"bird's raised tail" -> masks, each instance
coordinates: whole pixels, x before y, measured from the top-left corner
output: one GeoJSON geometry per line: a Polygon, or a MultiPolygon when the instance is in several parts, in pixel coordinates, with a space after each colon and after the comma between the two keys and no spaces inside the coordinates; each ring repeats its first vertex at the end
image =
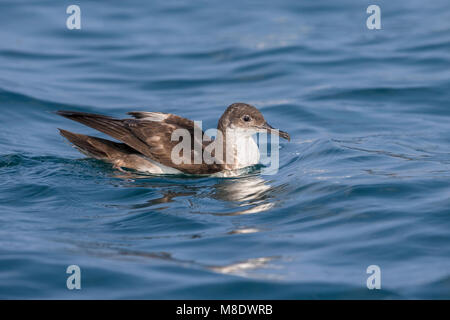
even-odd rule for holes
{"type": "Polygon", "coordinates": [[[123,143],[120,143],[96,137],[73,133],[65,130],[59,129],[61,135],[74,145],[79,151],[89,157],[108,162],[114,165],[114,168],[124,171],[121,168],[126,168],[144,172],[157,173],[162,173],[161,169],[150,160],[146,158],[140,153],[134,149],[123,143]]]}
{"type": "Polygon", "coordinates": [[[111,161],[130,154],[137,154],[138,152],[125,144],[119,143],[104,139],[80,134],[73,133],[62,129],[59,129],[61,135],[73,144],[79,151],[88,156],[101,160],[107,160],[111,161]]]}

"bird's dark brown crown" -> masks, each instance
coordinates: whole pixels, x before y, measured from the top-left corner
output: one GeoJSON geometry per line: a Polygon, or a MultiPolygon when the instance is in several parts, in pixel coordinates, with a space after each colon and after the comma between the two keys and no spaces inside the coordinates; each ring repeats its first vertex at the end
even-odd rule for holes
{"type": "Polygon", "coordinates": [[[243,128],[247,128],[258,127],[264,125],[265,120],[261,112],[255,107],[251,105],[244,103],[233,103],[227,108],[219,120],[218,125],[218,129],[221,129],[223,131],[228,128],[238,127],[243,128]]]}

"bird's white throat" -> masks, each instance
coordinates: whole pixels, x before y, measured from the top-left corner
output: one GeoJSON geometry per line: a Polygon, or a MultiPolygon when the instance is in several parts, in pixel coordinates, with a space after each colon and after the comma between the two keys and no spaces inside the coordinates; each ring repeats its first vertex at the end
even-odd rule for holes
{"type": "Polygon", "coordinates": [[[246,167],[254,165],[259,163],[260,158],[260,154],[258,146],[253,137],[254,137],[255,132],[250,132],[245,130],[237,129],[228,129],[226,135],[226,144],[227,148],[232,148],[233,159],[233,163],[230,163],[232,169],[237,169],[246,167]]]}

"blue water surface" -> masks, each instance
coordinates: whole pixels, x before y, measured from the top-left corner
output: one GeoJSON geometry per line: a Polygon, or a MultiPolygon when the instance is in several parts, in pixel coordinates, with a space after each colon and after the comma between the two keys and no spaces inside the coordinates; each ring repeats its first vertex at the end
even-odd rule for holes
{"type": "Polygon", "coordinates": [[[429,5],[421,1],[205,1],[48,1],[1,0],[0,13],[0,298],[131,299],[265,298],[270,299],[353,299],[450,298],[450,1],[438,0],[429,5]],[[227,105],[239,101],[257,105],[271,124],[290,133],[293,140],[280,142],[280,169],[276,175],[260,175],[257,171],[232,179],[171,177],[125,178],[109,165],[83,156],[65,142],[56,128],[97,135],[95,131],[55,115],[53,111],[64,109],[107,114],[121,118],[127,111],[140,110],[170,112],[203,122],[204,128],[213,128],[227,105]],[[366,8],[371,4],[380,5],[382,30],[368,30],[366,8]],[[68,30],[66,8],[73,3],[81,7],[81,30],[68,30]],[[81,267],[81,290],[68,290],[66,269],[70,264],[81,267]],[[381,268],[381,290],[368,290],[366,268],[372,264],[381,268]]]}

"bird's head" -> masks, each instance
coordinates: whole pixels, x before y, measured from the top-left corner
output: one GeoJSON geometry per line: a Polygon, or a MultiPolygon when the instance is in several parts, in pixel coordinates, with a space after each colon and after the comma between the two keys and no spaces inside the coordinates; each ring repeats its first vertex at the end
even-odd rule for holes
{"type": "Polygon", "coordinates": [[[251,105],[243,103],[234,103],[229,106],[219,120],[219,128],[222,130],[237,130],[242,133],[250,135],[257,133],[266,133],[275,134],[289,141],[290,141],[290,137],[288,133],[274,128],[267,123],[262,114],[257,108],[251,105]]]}

